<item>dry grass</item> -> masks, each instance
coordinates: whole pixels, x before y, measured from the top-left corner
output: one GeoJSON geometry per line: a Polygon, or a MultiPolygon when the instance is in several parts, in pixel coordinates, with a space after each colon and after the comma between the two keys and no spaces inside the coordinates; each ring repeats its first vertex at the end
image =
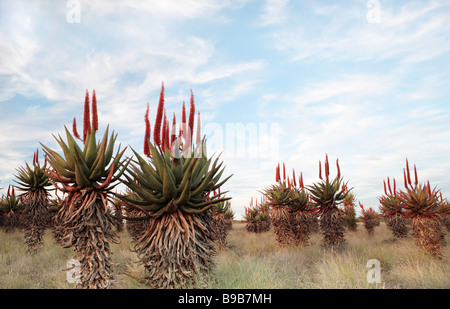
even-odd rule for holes
{"type": "MultiPolygon", "coordinates": [[[[375,229],[374,236],[368,236],[361,223],[356,232],[346,232],[347,248],[337,254],[322,250],[320,234],[313,234],[310,241],[310,246],[303,248],[291,247],[281,249],[277,247],[273,230],[258,234],[246,232],[245,224],[235,222],[227,238],[229,246],[220,248],[215,259],[217,267],[204,284],[205,288],[224,289],[248,288],[259,289],[270,289],[361,288],[416,288],[420,289],[433,288],[450,288],[450,246],[443,247],[445,256],[442,260],[434,259],[416,247],[411,236],[403,240],[393,241],[390,232],[383,223],[375,229]],[[369,259],[378,259],[381,264],[381,284],[369,284],[366,279],[367,271],[366,264],[369,259]]],[[[36,289],[57,288],[70,289],[74,286],[66,281],[66,273],[60,269],[65,268],[67,261],[72,258],[72,250],[59,247],[54,241],[49,230],[45,232],[43,248],[39,253],[27,254],[23,239],[23,234],[19,231],[9,235],[0,229],[0,288],[27,288],[36,289]]],[[[112,245],[114,271],[117,281],[113,288],[142,289],[147,287],[136,279],[144,277],[144,268],[135,262],[137,258],[135,253],[129,250],[134,246],[127,231],[120,234],[121,243],[112,245]]]]}

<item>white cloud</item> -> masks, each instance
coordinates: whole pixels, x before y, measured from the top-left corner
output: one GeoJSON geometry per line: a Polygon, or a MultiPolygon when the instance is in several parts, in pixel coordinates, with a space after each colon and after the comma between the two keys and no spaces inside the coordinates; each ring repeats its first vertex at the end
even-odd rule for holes
{"type": "Polygon", "coordinates": [[[262,14],[260,15],[258,25],[261,26],[277,25],[285,22],[288,14],[287,7],[290,0],[266,0],[263,10],[262,14]]]}

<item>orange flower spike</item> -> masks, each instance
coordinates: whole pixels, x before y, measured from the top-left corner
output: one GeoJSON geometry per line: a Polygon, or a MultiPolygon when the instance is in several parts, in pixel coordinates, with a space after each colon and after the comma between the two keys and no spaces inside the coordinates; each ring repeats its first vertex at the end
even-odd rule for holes
{"type": "Polygon", "coordinates": [[[92,103],[92,129],[94,132],[98,131],[98,120],[97,103],[95,89],[93,90],[92,103]]]}

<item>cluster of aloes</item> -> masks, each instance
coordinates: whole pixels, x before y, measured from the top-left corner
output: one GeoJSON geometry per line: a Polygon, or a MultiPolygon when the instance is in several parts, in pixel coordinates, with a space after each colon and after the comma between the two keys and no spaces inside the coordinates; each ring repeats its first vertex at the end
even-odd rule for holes
{"type": "Polygon", "coordinates": [[[246,223],[246,228],[248,232],[261,233],[270,230],[271,226],[271,222],[270,211],[268,206],[266,202],[262,198],[259,204],[257,200],[255,200],[255,204],[253,204],[253,199],[252,197],[249,207],[245,207],[244,220],[246,223]]]}
{"type": "Polygon", "coordinates": [[[423,249],[431,255],[437,258],[443,258],[443,253],[442,249],[445,243],[444,238],[444,233],[441,219],[443,215],[450,213],[450,209],[446,205],[442,198],[441,192],[437,188],[432,189],[429,181],[426,183],[419,183],[416,168],[414,165],[414,183],[411,179],[411,173],[409,167],[408,160],[406,160],[406,169],[403,170],[405,191],[400,191],[397,195],[400,204],[403,209],[403,215],[407,218],[411,218],[412,234],[416,241],[416,245],[423,249]]]}
{"type": "Polygon", "coordinates": [[[25,167],[21,167],[17,169],[18,173],[16,176],[17,180],[16,181],[20,187],[17,189],[24,191],[22,198],[24,208],[22,217],[25,242],[28,252],[36,252],[43,246],[43,235],[45,230],[48,225],[50,219],[50,215],[48,207],[49,203],[49,197],[48,188],[51,184],[48,177],[44,171],[48,162],[46,160],[43,167],[40,166],[38,154],[38,150],[34,153],[32,169],[27,162],[25,167]]]}
{"type": "MultiPolygon", "coordinates": [[[[230,210],[232,215],[231,205],[229,201],[223,201],[214,205],[211,209],[211,215],[214,222],[214,230],[216,242],[221,246],[226,246],[227,244],[226,239],[228,235],[228,231],[230,230],[232,223],[230,217],[230,210]]],[[[216,192],[213,192],[213,195],[217,195],[216,192]]],[[[220,187],[218,192],[220,195],[220,187]]]]}
{"type": "Polygon", "coordinates": [[[319,177],[321,181],[307,187],[309,191],[312,204],[316,210],[319,217],[319,225],[320,231],[323,237],[323,247],[329,249],[341,249],[345,244],[345,236],[346,224],[344,218],[345,213],[340,207],[344,200],[351,190],[347,189],[347,184],[343,184],[343,177],[341,177],[340,169],[338,160],[336,159],[337,175],[334,179],[330,180],[330,175],[328,157],[327,154],[324,164],[325,179],[322,178],[322,165],[320,160],[319,163],[319,177]]]}
{"type": "Polygon", "coordinates": [[[23,204],[18,196],[16,196],[14,186],[9,185],[7,192],[7,195],[2,197],[0,201],[0,214],[1,224],[4,229],[6,233],[13,233],[19,225],[19,217],[23,208],[23,204]]]}
{"type": "MultiPolygon", "coordinates": [[[[349,231],[356,231],[357,229],[357,223],[355,207],[356,197],[352,192],[348,192],[343,200],[344,212],[345,212],[344,217],[345,223],[346,221],[346,226],[349,231]]],[[[346,189],[345,186],[344,189],[346,189]]]]}
{"type": "MultiPolygon", "coordinates": [[[[146,130],[145,134],[144,153],[148,158],[148,162],[134,151],[136,160],[122,159],[125,151],[115,147],[117,136],[114,132],[109,136],[109,124],[106,129],[102,139],[97,141],[96,136],[98,129],[97,98],[94,91],[91,104],[88,90],[84,102],[83,135],[78,134],[76,118],[73,119],[73,136],[65,126],[66,141],[60,136],[54,136],[63,154],[43,145],[47,163],[43,167],[39,166],[36,153],[33,163],[34,169],[27,164],[25,168],[19,168],[17,178],[22,190],[28,192],[19,199],[15,196],[14,187],[8,189],[8,195],[1,200],[1,214],[13,229],[17,225],[17,212],[22,206],[21,199],[26,202],[28,210],[36,225],[48,216],[37,205],[47,204],[47,211],[51,212],[54,236],[58,243],[65,247],[74,247],[75,257],[81,264],[81,282],[75,287],[86,288],[109,288],[113,280],[110,244],[119,240],[112,228],[122,217],[121,208],[128,210],[125,218],[133,222],[145,223],[135,235],[136,249],[148,273],[147,282],[154,287],[183,287],[195,283],[197,275],[207,273],[212,268],[212,257],[215,253],[213,229],[214,225],[211,208],[230,199],[223,197],[224,193],[210,195],[229,179],[221,180],[224,169],[218,159],[207,158],[205,140],[200,138],[200,114],[198,114],[197,139],[195,145],[192,139],[193,135],[195,108],[191,93],[191,110],[188,123],[183,102],[183,118],[178,137],[173,128],[172,135],[166,116],[162,117],[164,109],[164,87],[162,87],[154,133],[154,142],[150,142],[149,106],[145,118],[146,130]],[[58,191],[63,192],[63,198],[49,200],[45,189],[51,183],[58,191]],[[127,193],[122,195],[112,191],[122,181],[128,188],[127,193]],[[115,196],[121,199],[120,203],[116,200],[117,208],[114,216],[107,205],[115,196]]],[[[36,238],[39,244],[39,233],[34,232],[25,239],[36,238]]]]}
{"type": "Polygon", "coordinates": [[[397,188],[395,179],[393,179],[393,183],[392,187],[388,176],[387,182],[383,180],[384,188],[384,195],[379,198],[380,207],[380,211],[385,221],[387,226],[391,231],[395,239],[407,238],[409,230],[406,217],[405,219],[404,210],[402,204],[398,196],[397,188]]]}
{"type": "Polygon", "coordinates": [[[286,175],[286,169],[283,162],[283,178],[281,178],[281,172],[279,163],[276,169],[275,179],[277,183],[267,188],[262,192],[267,199],[267,203],[270,208],[272,221],[277,243],[281,247],[293,244],[303,246],[307,246],[315,218],[309,196],[304,186],[302,172],[297,183],[294,169],[292,179],[286,175]]]}
{"type": "Polygon", "coordinates": [[[377,226],[379,221],[377,213],[376,213],[372,207],[367,208],[366,210],[363,205],[360,201],[359,205],[361,209],[361,214],[360,219],[362,219],[364,223],[364,226],[370,237],[374,234],[374,230],[375,226],[377,226]]]}
{"type": "Polygon", "coordinates": [[[135,248],[146,271],[146,281],[150,286],[160,288],[171,288],[195,286],[198,278],[209,273],[213,265],[213,257],[215,253],[214,223],[210,209],[216,204],[231,199],[222,196],[227,192],[210,195],[230,178],[220,179],[224,171],[218,157],[214,160],[206,156],[206,139],[201,139],[199,121],[197,125],[196,143],[193,142],[193,134],[195,114],[194,98],[191,91],[189,122],[187,122],[184,103],[181,126],[177,128],[175,115],[171,130],[165,114],[164,103],[164,85],[162,85],[156,117],[152,142],[150,137],[149,106],[144,117],[146,126],[144,142],[144,150],[147,160],[133,150],[136,158],[127,169],[123,182],[133,192],[133,196],[121,195],[120,198],[130,207],[144,214],[146,218],[151,218],[150,225],[136,243],[135,248]]]}

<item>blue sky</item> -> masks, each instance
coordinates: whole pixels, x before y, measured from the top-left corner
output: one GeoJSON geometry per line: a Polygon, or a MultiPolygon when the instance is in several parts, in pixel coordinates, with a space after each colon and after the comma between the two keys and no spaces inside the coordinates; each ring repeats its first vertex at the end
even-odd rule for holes
{"type": "Polygon", "coordinates": [[[166,87],[166,108],[169,114],[176,112],[179,120],[183,100],[189,101],[190,88],[194,92],[197,110],[202,114],[203,133],[207,134],[209,152],[221,152],[229,173],[235,174],[224,187],[233,198],[232,207],[238,215],[243,213],[243,207],[264,188],[273,183],[277,162],[285,162],[288,172],[303,173],[306,184],[318,181],[318,163],[327,153],[333,163],[338,157],[342,173],[361,203],[377,208],[377,199],[383,192],[383,180],[389,176],[401,180],[406,157],[418,167],[420,181],[430,180],[446,197],[450,192],[450,24],[450,3],[446,1],[332,1],[255,0],[77,1],[4,1],[0,3],[0,79],[0,185],[5,189],[12,182],[16,167],[30,161],[40,142],[58,149],[52,135],[62,132],[64,124],[70,126],[74,116],[81,120],[85,89],[96,90],[98,100],[100,129],[108,124],[119,134],[119,142],[142,152],[146,103],[150,102],[150,121],[154,121],[161,83],[166,87]]]}

